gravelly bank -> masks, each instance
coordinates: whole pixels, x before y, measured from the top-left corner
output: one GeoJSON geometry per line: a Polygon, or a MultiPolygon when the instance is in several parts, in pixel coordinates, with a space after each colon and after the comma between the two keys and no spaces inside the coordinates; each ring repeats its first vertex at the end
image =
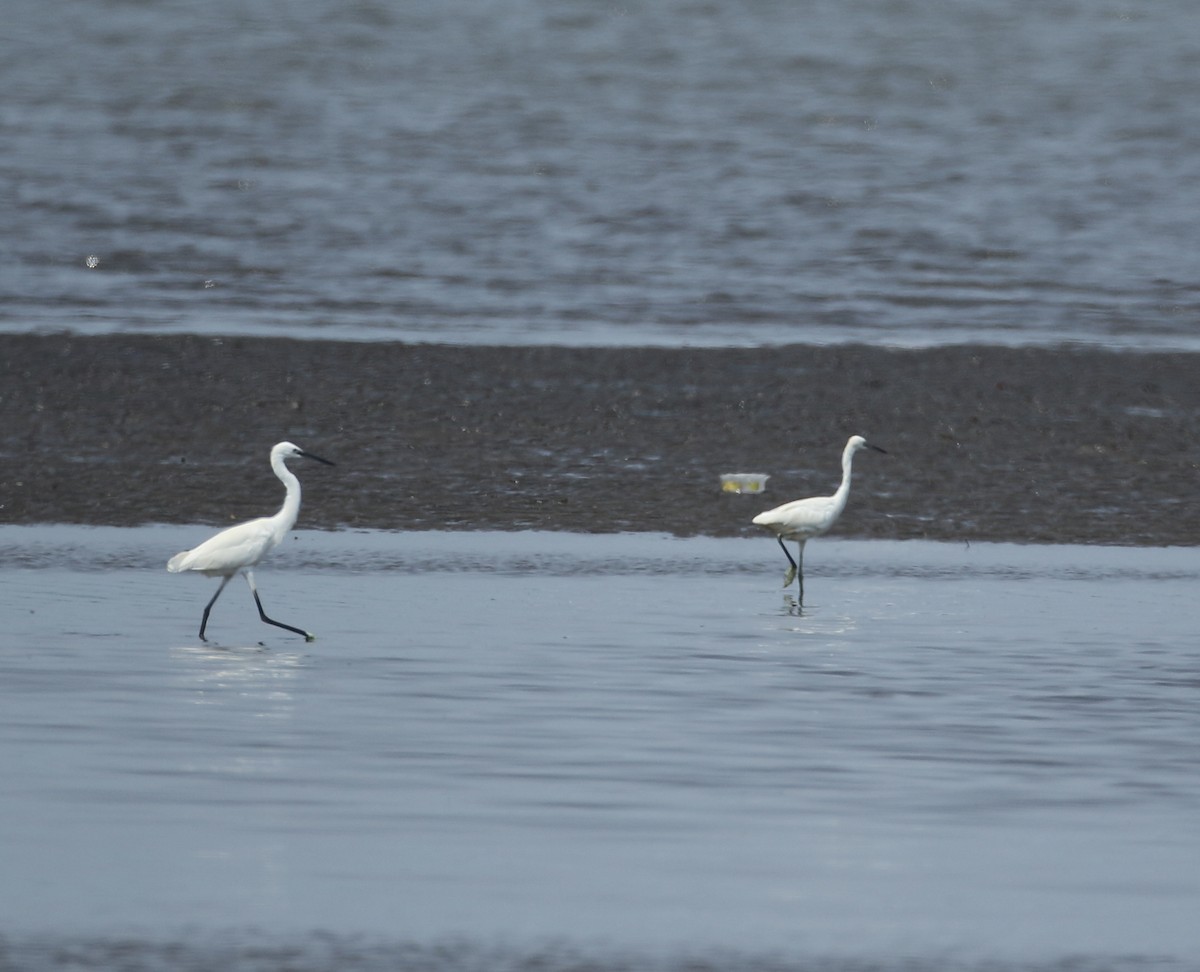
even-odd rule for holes
{"type": "Polygon", "coordinates": [[[769,505],[835,489],[841,448],[847,435],[860,432],[889,451],[859,455],[850,505],[836,531],[842,536],[1157,545],[1200,543],[1200,511],[1194,501],[1200,452],[1194,432],[1200,412],[1199,355],[969,346],[908,350],[856,346],[755,349],[659,349],[448,346],[121,334],[112,336],[0,335],[0,521],[122,525],[149,522],[227,522],[274,511],[283,496],[266,463],[269,446],[285,437],[338,462],[337,468],[299,465],[306,492],[300,527],[331,528],[663,531],[680,534],[756,535],[749,517],[769,505]],[[718,476],[732,470],[770,473],[767,493],[744,497],[720,492],[718,476]]]}

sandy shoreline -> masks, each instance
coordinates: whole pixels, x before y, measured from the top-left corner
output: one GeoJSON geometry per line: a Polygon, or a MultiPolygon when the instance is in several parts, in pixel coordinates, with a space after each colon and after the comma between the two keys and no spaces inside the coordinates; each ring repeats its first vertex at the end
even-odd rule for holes
{"type": "Polygon", "coordinates": [[[339,463],[336,468],[300,465],[305,492],[300,528],[630,530],[726,536],[759,534],[748,519],[764,507],[836,488],[840,449],[849,433],[861,433],[890,452],[859,456],[850,504],[836,532],[841,536],[1160,545],[1200,543],[1200,513],[1193,502],[1200,452],[1191,433],[1200,414],[1200,355],[974,347],[900,351],[859,346],[673,350],[473,347],[172,336],[0,335],[0,523],[70,522],[111,525],[157,522],[221,524],[275,511],[283,493],[265,463],[269,446],[284,437],[339,463]],[[769,490],[757,497],[721,493],[717,477],[732,470],[770,473],[769,490]]]}

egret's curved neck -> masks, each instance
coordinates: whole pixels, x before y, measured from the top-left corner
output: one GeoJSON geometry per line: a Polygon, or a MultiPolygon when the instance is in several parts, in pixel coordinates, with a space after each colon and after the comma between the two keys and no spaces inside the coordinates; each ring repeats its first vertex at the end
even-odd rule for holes
{"type": "Polygon", "coordinates": [[[842,461],[842,480],[834,496],[839,506],[844,507],[849,493],[852,473],[852,461],[856,450],[848,445],[843,452],[842,461]]]}
{"type": "Polygon", "coordinates": [[[286,493],[284,503],[276,517],[281,532],[285,532],[291,528],[298,516],[301,500],[301,488],[299,480],[287,467],[282,457],[272,459],[272,469],[277,477],[285,485],[286,493]]]}

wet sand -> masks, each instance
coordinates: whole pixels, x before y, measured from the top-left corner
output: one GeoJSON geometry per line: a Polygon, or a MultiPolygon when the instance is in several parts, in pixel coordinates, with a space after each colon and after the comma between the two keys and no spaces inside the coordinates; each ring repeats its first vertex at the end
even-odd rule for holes
{"type": "Polygon", "coordinates": [[[1200,355],[977,347],[895,350],[861,346],[742,349],[505,348],[173,336],[0,335],[0,522],[128,525],[153,522],[222,524],[275,511],[283,493],[265,462],[269,446],[286,437],[339,465],[298,465],[306,489],[300,527],[331,528],[646,531],[723,536],[758,534],[748,520],[760,510],[800,496],[831,492],[838,482],[840,451],[847,435],[859,432],[889,451],[859,455],[850,505],[836,529],[838,536],[1153,545],[1200,544],[1200,511],[1194,501],[1200,455],[1193,433],[1200,410],[1200,355]],[[770,473],[767,492],[755,496],[721,493],[718,476],[735,470],[770,473]]]}

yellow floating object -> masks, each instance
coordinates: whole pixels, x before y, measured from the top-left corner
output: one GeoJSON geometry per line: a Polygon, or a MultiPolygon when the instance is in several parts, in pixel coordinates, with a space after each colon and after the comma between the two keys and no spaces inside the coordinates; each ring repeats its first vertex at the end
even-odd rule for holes
{"type": "Polygon", "coordinates": [[[721,491],[736,493],[760,493],[764,490],[769,474],[755,473],[732,473],[720,475],[721,491]]]}

